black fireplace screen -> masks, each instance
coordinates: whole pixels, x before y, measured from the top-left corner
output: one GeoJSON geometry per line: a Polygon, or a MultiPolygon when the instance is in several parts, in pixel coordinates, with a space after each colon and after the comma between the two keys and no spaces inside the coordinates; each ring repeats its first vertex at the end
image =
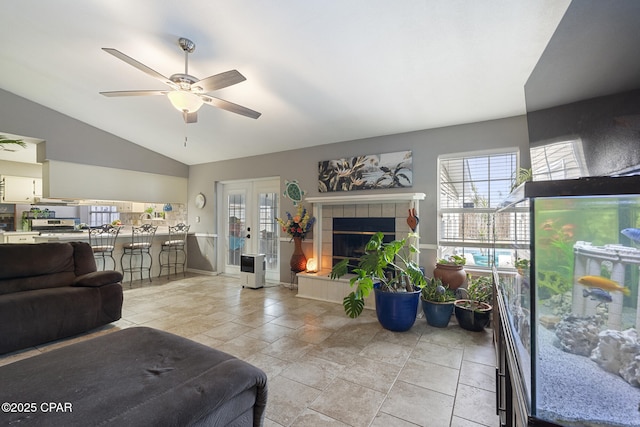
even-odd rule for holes
{"type": "Polygon", "coordinates": [[[395,238],[395,218],[383,217],[369,217],[365,218],[333,218],[333,240],[332,263],[334,265],[346,258],[350,260],[349,264],[356,265],[359,257],[363,255],[367,243],[374,234],[379,231],[384,234],[384,242],[392,242],[395,238]]]}

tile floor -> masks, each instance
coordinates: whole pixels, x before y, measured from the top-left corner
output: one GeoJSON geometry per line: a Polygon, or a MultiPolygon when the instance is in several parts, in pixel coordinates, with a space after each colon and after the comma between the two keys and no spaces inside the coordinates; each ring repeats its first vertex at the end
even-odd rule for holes
{"type": "Polygon", "coordinates": [[[494,350],[490,330],[478,333],[462,330],[453,320],[445,330],[428,326],[424,318],[419,318],[411,331],[396,334],[385,330],[377,322],[374,310],[367,310],[356,320],[345,317],[341,305],[298,298],[295,290],[276,285],[260,289],[242,289],[236,277],[187,275],[174,280],[156,279],[151,283],[134,282],[133,287],[126,285],[122,319],[116,323],[77,337],[14,353],[0,357],[0,365],[5,364],[98,335],[137,325],[153,327],[183,336],[234,355],[263,369],[269,377],[269,391],[265,426],[450,426],[463,427],[499,425],[495,410],[494,350]]]}

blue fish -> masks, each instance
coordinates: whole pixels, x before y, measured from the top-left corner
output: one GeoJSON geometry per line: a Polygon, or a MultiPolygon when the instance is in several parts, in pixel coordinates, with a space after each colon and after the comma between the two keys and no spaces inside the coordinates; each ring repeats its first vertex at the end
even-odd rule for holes
{"type": "Polygon", "coordinates": [[[640,243],[640,229],[634,228],[626,228],[621,231],[621,235],[622,234],[630,239],[634,242],[636,243],[640,243]]]}
{"type": "Polygon", "coordinates": [[[599,288],[591,288],[590,290],[584,289],[583,292],[583,298],[591,297],[592,300],[597,300],[601,303],[605,302],[606,303],[612,302],[612,298],[609,293],[599,288]]]}

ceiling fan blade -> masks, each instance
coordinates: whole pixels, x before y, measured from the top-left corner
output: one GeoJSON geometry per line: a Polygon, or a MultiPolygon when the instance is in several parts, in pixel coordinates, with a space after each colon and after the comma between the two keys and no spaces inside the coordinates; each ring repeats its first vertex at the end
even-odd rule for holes
{"type": "Polygon", "coordinates": [[[260,117],[261,113],[255,111],[247,108],[224,100],[214,97],[207,95],[200,95],[204,103],[238,114],[251,118],[256,119],[260,117]]]}
{"type": "Polygon", "coordinates": [[[203,92],[208,92],[224,88],[241,82],[247,80],[241,73],[236,70],[231,70],[226,72],[221,73],[202,79],[197,82],[192,86],[197,86],[202,88],[203,92]]]}
{"type": "Polygon", "coordinates": [[[101,48],[106,52],[112,55],[134,67],[172,87],[175,87],[175,85],[171,80],[152,69],[132,58],[115,49],[111,48],[101,48]]]}
{"type": "Polygon", "coordinates": [[[112,97],[135,96],[163,95],[165,95],[170,91],[146,90],[134,90],[130,91],[114,91],[100,92],[103,96],[112,97]]]}
{"type": "Polygon", "coordinates": [[[197,112],[187,113],[188,112],[183,112],[183,118],[186,124],[192,123],[196,123],[197,121],[197,112]]]}

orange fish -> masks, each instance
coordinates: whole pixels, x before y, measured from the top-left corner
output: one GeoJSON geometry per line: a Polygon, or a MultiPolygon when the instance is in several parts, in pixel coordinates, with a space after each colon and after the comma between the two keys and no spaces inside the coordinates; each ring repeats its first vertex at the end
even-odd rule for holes
{"type": "Polygon", "coordinates": [[[578,279],[578,283],[591,288],[599,288],[608,291],[618,291],[622,292],[625,296],[629,296],[630,292],[629,288],[621,286],[616,282],[606,278],[599,276],[583,276],[578,279]]]}
{"type": "Polygon", "coordinates": [[[541,228],[546,231],[549,231],[553,229],[553,219],[552,221],[551,219],[546,221],[542,224],[541,228]]]}

